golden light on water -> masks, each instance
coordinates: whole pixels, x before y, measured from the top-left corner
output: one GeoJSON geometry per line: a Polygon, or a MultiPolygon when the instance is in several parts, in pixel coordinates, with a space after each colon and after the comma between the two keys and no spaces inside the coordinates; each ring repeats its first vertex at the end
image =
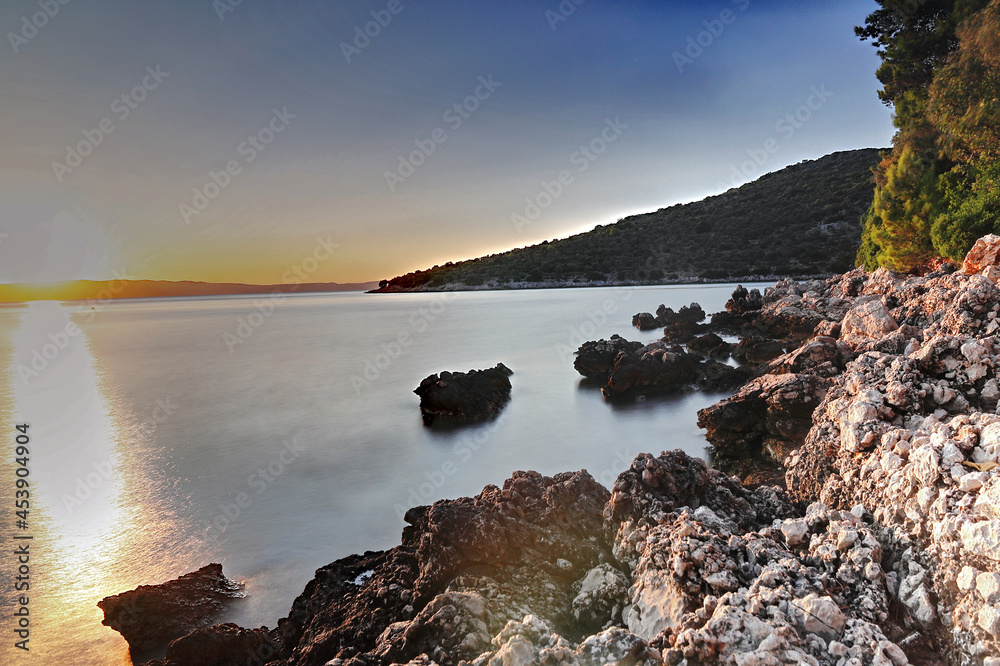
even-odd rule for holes
{"type": "Polygon", "coordinates": [[[35,302],[25,309],[12,341],[14,350],[11,376],[15,423],[29,424],[30,448],[31,511],[28,534],[32,534],[32,654],[27,663],[61,663],[64,654],[80,654],[80,663],[130,664],[126,643],[117,633],[101,625],[102,614],[95,604],[102,598],[156,580],[157,562],[136,562],[149,547],[148,542],[159,530],[154,520],[148,522],[142,496],[133,486],[142,477],[128,452],[129,438],[136,436],[102,387],[96,364],[84,334],[74,326],[70,308],[55,302],[35,302]]]}

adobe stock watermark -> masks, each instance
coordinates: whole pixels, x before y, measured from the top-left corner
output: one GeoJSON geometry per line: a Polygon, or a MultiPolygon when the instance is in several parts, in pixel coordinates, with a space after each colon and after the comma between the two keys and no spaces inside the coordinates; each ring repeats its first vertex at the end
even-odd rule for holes
{"type": "Polygon", "coordinates": [[[606,323],[610,316],[619,313],[619,302],[630,300],[636,287],[627,287],[620,290],[614,297],[606,299],[602,302],[600,308],[588,309],[584,319],[577,325],[569,329],[566,343],[555,343],[555,350],[562,363],[572,360],[577,350],[587,341],[594,340],[600,327],[606,323]]]}
{"type": "Polygon", "coordinates": [[[123,268],[121,271],[112,271],[112,275],[114,279],[108,282],[107,286],[98,291],[95,299],[89,299],[77,307],[77,313],[88,317],[86,323],[92,323],[96,316],[98,314],[104,310],[106,305],[116,298],[116,296],[124,291],[125,287],[125,282],[137,279],[132,276],[128,276],[123,268]]]}
{"type": "MultiPolygon", "coordinates": [[[[59,184],[78,167],[102,144],[105,138],[116,130],[115,120],[109,116],[101,119],[93,129],[84,129],[82,133],[84,138],[75,145],[67,145],[64,161],[53,161],[51,166],[59,184]]],[[[110,105],[110,110],[120,122],[125,121],[149,96],[171,73],[162,71],[158,63],[155,67],[147,66],[143,77],[133,88],[117,97],[110,105]]]]}
{"type": "MultiPolygon", "coordinates": [[[[24,386],[28,386],[32,380],[39,376],[68,348],[72,341],[81,335],[82,331],[76,323],[70,320],[61,328],[46,335],[48,341],[31,349],[29,365],[18,363],[16,370],[24,386]]],[[[124,290],[123,282],[131,279],[116,271],[112,271],[115,279],[109,282],[107,287],[103,289],[98,293],[99,298],[104,295],[101,301],[89,301],[77,308],[77,313],[88,314],[91,318],[85,323],[91,323],[99,310],[103,310],[103,304],[112,299],[114,295],[124,290]],[[95,303],[88,311],[86,307],[91,303],[95,303]]]]}
{"type": "Polygon", "coordinates": [[[551,181],[542,180],[537,194],[524,198],[525,206],[522,212],[511,214],[511,221],[517,233],[522,233],[523,228],[538,220],[542,213],[564,194],[567,189],[576,182],[577,175],[584,173],[616,141],[629,126],[620,120],[620,115],[613,119],[607,118],[604,126],[595,138],[580,147],[569,156],[569,162],[573,169],[564,169],[557,174],[555,179],[551,181]]]}
{"type": "Polygon", "coordinates": [[[9,31],[7,36],[15,54],[19,54],[22,47],[28,44],[30,40],[37,36],[42,29],[61,11],[61,7],[69,4],[70,0],[38,0],[37,5],[41,10],[29,15],[22,16],[20,28],[17,32],[9,31]]]}
{"type": "Polygon", "coordinates": [[[735,22],[740,12],[744,12],[750,5],[750,0],[730,0],[737,9],[737,13],[730,9],[724,9],[719,13],[717,18],[703,21],[705,29],[692,36],[687,37],[686,46],[682,52],[674,50],[672,57],[680,73],[684,73],[684,67],[690,65],[704,53],[706,49],[710,48],[723,33],[727,26],[735,22]]]}
{"type": "Polygon", "coordinates": [[[496,431],[505,424],[505,414],[501,414],[487,426],[480,428],[474,433],[466,433],[460,436],[453,446],[450,456],[434,469],[423,473],[424,481],[408,489],[407,501],[412,505],[407,508],[397,502],[394,506],[394,510],[398,518],[403,522],[407,510],[412,507],[425,505],[436,497],[449,480],[459,473],[461,465],[468,462],[489,440],[496,431]]]}
{"type": "Polygon", "coordinates": [[[392,23],[393,19],[404,11],[405,7],[401,0],[390,0],[383,9],[371,10],[372,20],[354,27],[352,41],[342,41],[339,46],[348,64],[357,56],[361,54],[392,23]]]}
{"type": "Polygon", "coordinates": [[[216,12],[220,22],[225,22],[226,14],[234,12],[243,2],[243,0],[213,0],[212,4],[213,8],[216,12]]]}
{"type": "MultiPolygon", "coordinates": [[[[107,481],[112,478],[114,471],[112,460],[108,458],[98,463],[91,463],[92,471],[77,478],[72,494],[63,493],[60,499],[66,512],[70,515],[92,497],[97,490],[107,481]]],[[[164,399],[157,399],[151,415],[151,419],[147,423],[153,425],[150,432],[154,432],[159,424],[166,422],[169,418],[179,407],[173,403],[171,396],[164,399]]]]}
{"type": "Polygon", "coordinates": [[[732,165],[730,182],[728,186],[720,181],[716,186],[721,189],[738,186],[753,176],[763,172],[763,168],[770,158],[780,150],[782,143],[788,141],[812,118],[814,113],[822,108],[834,94],[823,85],[810,87],[810,94],[803,104],[777,120],[774,126],[775,134],[765,140],[760,147],[746,150],[748,158],[739,165],[732,165]]]}
{"type": "Polygon", "coordinates": [[[255,497],[258,497],[274,484],[305,451],[294,438],[282,442],[282,448],[264,465],[258,468],[248,476],[245,482],[246,490],[242,489],[229,497],[229,501],[219,502],[218,511],[211,518],[207,527],[208,531],[216,540],[221,539],[227,530],[253,505],[255,497]]]}
{"type": "MultiPolygon", "coordinates": [[[[278,304],[288,296],[285,291],[273,291],[264,298],[254,299],[254,308],[245,316],[237,316],[234,332],[223,332],[222,339],[230,354],[234,353],[237,346],[245,342],[273,315],[278,304]]],[[[321,264],[331,258],[340,245],[331,241],[329,235],[325,238],[317,236],[317,243],[312,253],[283,273],[281,277],[283,283],[292,285],[288,291],[295,292],[301,284],[306,283],[312,274],[316,272],[321,264]]]]}
{"type": "MultiPolygon", "coordinates": [[[[385,171],[383,175],[390,192],[395,192],[396,188],[412,175],[436,152],[438,147],[446,142],[450,136],[444,128],[439,127],[432,130],[427,138],[414,140],[416,149],[405,156],[401,154],[398,158],[398,165],[395,171],[385,171]]],[[[458,131],[463,125],[502,84],[494,80],[493,74],[478,77],[479,84],[472,93],[459,103],[455,103],[443,113],[442,118],[452,132],[458,131]]]]}
{"type": "Polygon", "coordinates": [[[577,11],[578,7],[586,2],[586,0],[562,0],[558,5],[555,11],[550,9],[545,11],[545,17],[552,31],[556,31],[560,24],[565,22],[577,11]]]}
{"type": "Polygon", "coordinates": [[[450,303],[458,295],[450,292],[445,292],[438,295],[429,306],[418,308],[410,313],[407,321],[408,328],[398,333],[395,340],[385,343],[380,346],[382,353],[376,354],[374,358],[364,358],[363,369],[360,374],[352,374],[349,379],[356,395],[360,396],[365,387],[378,380],[382,373],[414,343],[414,334],[420,334],[427,330],[434,321],[444,313],[450,303]]]}
{"type": "Polygon", "coordinates": [[[207,181],[203,186],[193,188],[193,196],[190,203],[179,203],[179,212],[186,225],[190,224],[192,220],[206,210],[209,206],[232,182],[235,177],[242,173],[244,165],[252,163],[275,140],[276,136],[285,130],[296,115],[288,112],[287,105],[280,110],[276,108],[272,110],[272,115],[264,127],[249,136],[236,147],[236,154],[244,159],[231,159],[218,172],[210,170],[207,181]]]}

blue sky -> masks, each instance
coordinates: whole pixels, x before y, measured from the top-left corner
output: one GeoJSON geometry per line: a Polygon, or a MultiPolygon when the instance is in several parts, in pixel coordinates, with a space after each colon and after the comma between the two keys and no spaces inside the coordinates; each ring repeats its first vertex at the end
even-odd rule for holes
{"type": "Polygon", "coordinates": [[[118,0],[13,0],[0,8],[1,52],[0,275],[1,282],[113,277],[278,283],[320,245],[338,247],[309,274],[315,281],[367,281],[571,234],[624,216],[711,195],[775,169],[840,150],[888,146],[893,132],[890,111],[876,99],[875,51],[852,33],[876,4],[852,0],[660,2],[430,0],[192,1],[129,3],[118,0]]]}

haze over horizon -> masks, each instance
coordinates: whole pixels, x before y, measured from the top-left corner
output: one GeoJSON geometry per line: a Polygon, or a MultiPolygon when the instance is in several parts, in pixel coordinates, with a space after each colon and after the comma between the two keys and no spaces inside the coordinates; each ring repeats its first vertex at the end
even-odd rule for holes
{"type": "Polygon", "coordinates": [[[703,198],[797,162],[841,150],[888,146],[894,131],[890,110],[877,100],[876,51],[852,32],[877,5],[869,1],[580,2],[562,0],[450,4],[407,0],[279,3],[248,0],[137,6],[118,0],[61,4],[41,21],[39,3],[19,0],[0,9],[8,49],[0,64],[4,88],[0,204],[0,283],[111,279],[115,272],[137,279],[275,284],[322,248],[308,282],[364,282],[577,233],[634,214],[703,198]]]}

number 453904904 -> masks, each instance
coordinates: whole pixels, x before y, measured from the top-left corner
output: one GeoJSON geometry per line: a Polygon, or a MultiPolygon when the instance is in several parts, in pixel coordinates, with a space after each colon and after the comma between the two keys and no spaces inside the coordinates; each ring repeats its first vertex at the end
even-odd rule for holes
{"type": "Polygon", "coordinates": [[[15,513],[18,519],[17,525],[23,529],[27,529],[27,524],[30,506],[30,495],[28,477],[30,473],[29,464],[29,450],[28,445],[30,441],[27,424],[22,424],[15,427],[18,433],[15,438],[16,445],[14,451],[15,455],[16,493],[15,505],[17,509],[15,513]]]}

